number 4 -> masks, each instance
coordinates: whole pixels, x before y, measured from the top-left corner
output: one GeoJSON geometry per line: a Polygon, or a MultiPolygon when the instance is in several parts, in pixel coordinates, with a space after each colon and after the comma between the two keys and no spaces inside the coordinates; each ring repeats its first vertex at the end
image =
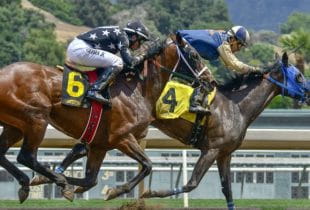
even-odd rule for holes
{"type": "Polygon", "coordinates": [[[167,92],[167,94],[163,97],[162,102],[165,104],[169,104],[170,106],[169,112],[172,112],[173,113],[175,108],[177,105],[176,97],[175,88],[170,88],[167,92]]]}

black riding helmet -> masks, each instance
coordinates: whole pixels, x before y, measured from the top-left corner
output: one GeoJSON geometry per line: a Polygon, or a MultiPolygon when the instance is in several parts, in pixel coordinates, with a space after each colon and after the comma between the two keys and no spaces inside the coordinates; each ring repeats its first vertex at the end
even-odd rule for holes
{"type": "Polygon", "coordinates": [[[126,26],[123,30],[127,33],[129,37],[134,34],[138,35],[139,39],[142,40],[146,41],[149,40],[149,32],[147,28],[140,20],[136,21],[128,22],[126,26]]]}

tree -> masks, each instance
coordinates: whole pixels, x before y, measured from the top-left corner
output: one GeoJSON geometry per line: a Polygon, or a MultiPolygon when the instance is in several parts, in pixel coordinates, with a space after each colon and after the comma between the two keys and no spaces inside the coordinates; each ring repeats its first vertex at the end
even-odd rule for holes
{"type": "Polygon", "coordinates": [[[42,30],[38,29],[31,29],[28,37],[25,41],[24,45],[23,46],[23,50],[24,60],[27,61],[35,61],[36,63],[54,66],[61,64],[64,62],[64,54],[65,50],[64,46],[56,42],[55,41],[56,37],[52,29],[47,28],[42,30]]]}
{"type": "Polygon", "coordinates": [[[24,10],[14,1],[15,3],[6,4],[2,7],[0,7],[0,45],[1,49],[0,54],[0,67],[18,61],[26,61],[24,60],[50,65],[59,64],[64,58],[63,51],[64,53],[64,47],[58,44],[53,33],[54,29],[53,25],[45,22],[43,16],[34,11],[24,10]]]}
{"type": "Polygon", "coordinates": [[[231,26],[231,22],[229,21],[227,8],[224,0],[198,0],[194,1],[188,0],[173,1],[159,0],[154,0],[149,2],[149,7],[147,8],[149,15],[149,19],[153,20],[156,26],[161,33],[166,34],[173,32],[179,29],[192,29],[203,28],[222,29],[227,28],[231,26]]]}
{"type": "Polygon", "coordinates": [[[284,34],[288,34],[294,31],[301,29],[310,31],[310,27],[309,29],[310,23],[310,16],[309,14],[301,13],[293,13],[293,14],[289,16],[287,22],[281,25],[281,33],[284,34]]]}

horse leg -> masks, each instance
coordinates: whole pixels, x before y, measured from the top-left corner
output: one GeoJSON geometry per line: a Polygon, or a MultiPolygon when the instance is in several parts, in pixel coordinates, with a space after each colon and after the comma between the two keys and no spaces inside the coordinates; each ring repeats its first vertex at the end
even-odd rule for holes
{"type": "Polygon", "coordinates": [[[40,164],[37,160],[37,150],[39,146],[43,139],[47,124],[46,120],[37,115],[32,122],[27,123],[28,126],[24,128],[24,141],[17,159],[18,162],[43,175],[47,177],[57,184],[58,186],[62,187],[62,192],[64,197],[72,202],[74,198],[74,193],[69,187],[67,182],[64,176],[60,174],[56,173],[40,164]]]}
{"type": "Polygon", "coordinates": [[[204,175],[208,170],[211,166],[215,160],[220,150],[216,149],[211,149],[207,151],[202,151],[197,163],[195,165],[192,175],[190,179],[186,185],[180,188],[176,188],[173,190],[165,190],[155,191],[147,190],[147,191],[143,193],[142,198],[158,197],[165,197],[174,195],[186,192],[189,192],[196,188],[199,184],[204,175]]]}
{"type": "Polygon", "coordinates": [[[149,175],[152,169],[152,164],[150,160],[146,155],[140,146],[135,138],[132,134],[130,134],[127,139],[122,140],[120,145],[116,148],[118,149],[141,164],[142,168],[140,172],[131,180],[127,183],[116,188],[112,188],[107,191],[105,198],[105,200],[109,200],[114,198],[124,193],[128,193],[142,180],[148,175],[149,175]]]}
{"type": "Polygon", "coordinates": [[[66,177],[67,180],[69,184],[79,186],[81,187],[76,188],[75,193],[80,193],[84,192],[88,190],[97,184],[97,176],[99,172],[102,162],[105,156],[107,151],[103,148],[97,145],[90,145],[90,148],[89,148],[87,161],[86,168],[85,178],[79,179],[81,178],[66,177]]]}
{"type": "Polygon", "coordinates": [[[232,195],[231,184],[230,161],[231,163],[231,154],[227,155],[221,156],[217,159],[217,163],[219,171],[220,179],[221,179],[222,191],[226,199],[228,210],[234,210],[235,208],[233,201],[232,195]]]}
{"type": "Polygon", "coordinates": [[[18,192],[19,198],[20,203],[23,203],[28,197],[30,189],[29,188],[29,179],[27,175],[16,167],[13,163],[9,162],[9,161],[5,156],[6,153],[11,146],[17,142],[22,139],[23,136],[21,131],[18,129],[14,127],[7,125],[3,125],[3,131],[0,137],[0,165],[7,170],[10,174],[16,178],[21,186],[21,187],[18,192]]]}
{"type": "Polygon", "coordinates": [[[87,147],[85,143],[78,143],[76,144],[75,144],[71,151],[68,154],[62,162],[57,168],[56,166],[55,172],[58,173],[63,173],[68,167],[70,165],[75,161],[87,155],[88,151],[87,147]]]}
{"type": "MultiPolygon", "coordinates": [[[[79,143],[75,145],[65,158],[60,165],[56,167],[55,172],[58,173],[62,174],[67,168],[70,165],[75,161],[87,155],[88,150],[85,144],[83,143],[79,143]]],[[[41,175],[38,175],[34,176],[30,183],[31,186],[39,185],[43,184],[52,183],[52,181],[46,177],[41,175]]]]}

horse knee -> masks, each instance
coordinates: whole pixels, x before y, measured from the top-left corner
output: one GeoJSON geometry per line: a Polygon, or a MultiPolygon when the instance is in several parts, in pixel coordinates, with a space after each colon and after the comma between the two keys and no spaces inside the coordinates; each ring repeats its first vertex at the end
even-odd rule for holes
{"type": "Polygon", "coordinates": [[[145,165],[145,173],[147,177],[151,172],[152,170],[152,163],[151,162],[147,162],[145,165]]]}
{"type": "Polygon", "coordinates": [[[72,150],[72,155],[73,153],[74,157],[80,157],[80,156],[82,157],[87,155],[88,151],[88,150],[85,144],[79,143],[75,145],[72,150]]]}

